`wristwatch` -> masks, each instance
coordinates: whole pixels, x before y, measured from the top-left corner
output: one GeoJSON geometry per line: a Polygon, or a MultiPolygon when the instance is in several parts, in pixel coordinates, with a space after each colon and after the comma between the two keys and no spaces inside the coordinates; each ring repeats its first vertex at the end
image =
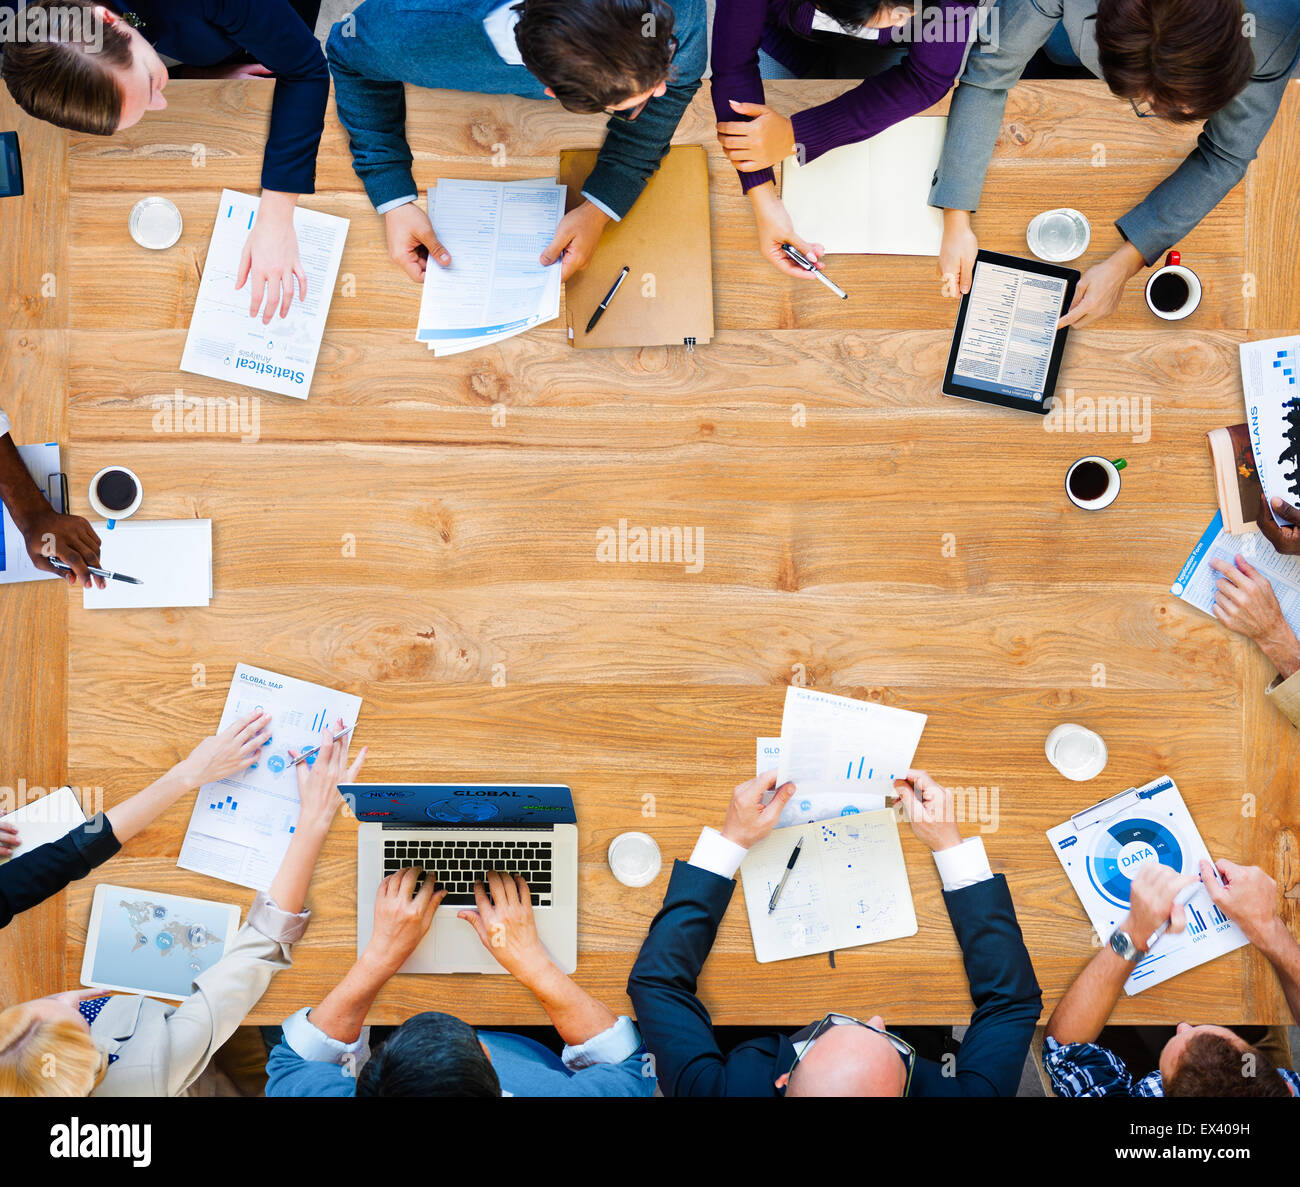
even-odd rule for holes
{"type": "Polygon", "coordinates": [[[1142,959],[1144,953],[1139,950],[1128,933],[1117,929],[1111,936],[1109,942],[1110,946],[1114,952],[1126,961],[1136,963],[1142,959]]]}

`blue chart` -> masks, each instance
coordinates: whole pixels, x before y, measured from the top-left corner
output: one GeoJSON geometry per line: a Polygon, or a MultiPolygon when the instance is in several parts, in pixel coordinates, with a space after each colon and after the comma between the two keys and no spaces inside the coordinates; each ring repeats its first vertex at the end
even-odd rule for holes
{"type": "Polygon", "coordinates": [[[318,734],[325,729],[328,722],[329,712],[327,708],[321,708],[313,718],[311,729],[313,734],[318,734]]]}
{"type": "Polygon", "coordinates": [[[1295,386],[1297,382],[1296,375],[1296,361],[1291,351],[1286,348],[1276,351],[1272,365],[1274,369],[1280,370],[1288,385],[1295,386]]]}
{"type": "MultiPolygon", "coordinates": [[[[1206,920],[1196,907],[1189,904],[1186,909],[1187,917],[1187,930],[1194,938],[1206,932],[1207,928],[1206,920]]],[[[1212,905],[1210,912],[1210,923],[1217,928],[1220,924],[1226,924],[1228,920],[1217,906],[1212,905]]]]}
{"type": "Polygon", "coordinates": [[[219,799],[214,802],[209,802],[209,808],[216,811],[226,811],[232,813],[236,811],[238,807],[237,801],[234,801],[232,796],[228,795],[223,800],[219,799]]]}
{"type": "Polygon", "coordinates": [[[1121,908],[1128,908],[1131,880],[1141,866],[1154,860],[1181,873],[1183,864],[1182,849],[1174,835],[1163,825],[1148,819],[1137,818],[1116,823],[1101,833],[1086,863],[1087,874],[1095,889],[1110,903],[1121,908]]]}
{"type": "Polygon", "coordinates": [[[866,766],[866,756],[859,756],[856,760],[850,759],[847,764],[845,779],[849,781],[868,780],[876,778],[895,778],[892,773],[887,776],[883,774],[877,775],[874,768],[866,766]]]}

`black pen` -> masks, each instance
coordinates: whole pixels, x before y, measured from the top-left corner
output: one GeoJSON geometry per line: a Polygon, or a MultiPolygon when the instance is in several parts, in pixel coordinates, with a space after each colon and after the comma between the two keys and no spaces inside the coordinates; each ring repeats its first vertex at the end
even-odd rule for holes
{"type": "Polygon", "coordinates": [[[628,275],[630,270],[628,266],[624,266],[619,275],[606,295],[595,310],[586,327],[586,333],[590,333],[596,325],[628,275]]]}
{"type": "MultiPolygon", "coordinates": [[[[87,570],[91,575],[105,579],[138,585],[142,585],[144,581],[123,574],[94,567],[87,566],[87,570]]],[[[52,567],[60,571],[68,572],[73,571],[71,566],[55,557],[47,558],[52,567]]]]}
{"type": "Polygon", "coordinates": [[[791,871],[795,865],[799,857],[803,842],[802,836],[794,848],[789,859],[785,870],[769,901],[768,913],[771,914],[775,909],[779,897],[785,885],[791,871]]]}
{"type": "Polygon", "coordinates": [[[810,272],[841,299],[848,299],[848,294],[836,284],[819,268],[790,243],[782,243],[781,249],[795,264],[806,271],[810,272]]]}

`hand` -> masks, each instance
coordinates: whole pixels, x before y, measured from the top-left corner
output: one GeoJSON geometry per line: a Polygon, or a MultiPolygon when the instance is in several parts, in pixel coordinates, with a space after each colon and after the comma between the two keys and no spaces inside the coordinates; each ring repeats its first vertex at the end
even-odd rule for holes
{"type": "Polygon", "coordinates": [[[458,911],[458,917],[472,925],[484,945],[504,968],[526,984],[535,971],[552,963],[538,937],[528,885],[522,876],[488,872],[486,885],[481,881],[476,882],[474,890],[477,910],[458,911]]]}
{"type": "Polygon", "coordinates": [[[735,787],[721,832],[722,836],[747,850],[770,834],[780,816],[782,809],[795,792],[795,785],[789,782],[781,786],[766,806],[762,802],[762,796],[776,786],[777,771],[774,769],[735,787]]]}
{"type": "Polygon", "coordinates": [[[969,211],[944,210],[944,229],[939,260],[939,269],[943,283],[942,295],[949,298],[957,298],[970,292],[978,248],[978,241],[971,224],[969,211]]]}
{"type": "Polygon", "coordinates": [[[444,269],[451,265],[451,256],[437,238],[427,214],[418,202],[409,202],[386,212],[384,216],[390,259],[405,271],[414,282],[423,283],[428,261],[431,258],[444,269]]]}
{"type": "Polygon", "coordinates": [[[1079,281],[1072,304],[1066,314],[1059,320],[1058,329],[1070,326],[1084,327],[1094,324],[1113,313],[1118,306],[1126,284],[1145,265],[1142,256],[1131,244],[1126,243],[1106,260],[1088,269],[1079,281]]]}
{"type": "Polygon", "coordinates": [[[797,152],[792,121],[763,104],[748,103],[731,100],[730,107],[739,114],[751,116],[751,120],[720,122],[717,126],[717,136],[727,158],[739,172],[755,172],[771,167],[797,152]]]}
{"type": "Polygon", "coordinates": [[[88,521],[81,517],[61,514],[46,506],[21,522],[14,521],[23,533],[30,560],[39,570],[56,573],[73,585],[81,584],[86,588],[105,588],[106,580],[89,574],[87,567],[101,567],[99,555],[101,540],[88,521]],[[50,563],[51,556],[71,566],[71,571],[56,570],[50,563]]]}
{"type": "Polygon", "coordinates": [[[390,975],[402,966],[429,931],[436,911],[446,894],[445,888],[435,891],[432,879],[426,878],[418,893],[412,897],[419,870],[409,867],[390,875],[381,882],[375,900],[373,931],[364,954],[390,975]]]}
{"type": "Polygon", "coordinates": [[[1214,877],[1214,869],[1207,860],[1201,862],[1201,880],[1214,904],[1230,919],[1240,926],[1252,943],[1256,943],[1277,918],[1277,883],[1259,867],[1249,867],[1223,860],[1217,863],[1217,869],[1222,877],[1222,884],[1214,877]]]}
{"type": "MultiPolygon", "coordinates": [[[[304,761],[296,765],[300,805],[298,831],[316,828],[326,832],[343,801],[338,789],[340,783],[354,783],[369,749],[364,746],[353,764],[347,767],[348,740],[333,741],[346,727],[341,717],[334,731],[322,730],[316,758],[311,763],[304,761]]],[[[291,758],[297,758],[299,753],[292,749],[288,752],[291,758]]]]}
{"type": "Polygon", "coordinates": [[[220,79],[275,78],[274,72],[259,63],[242,63],[227,66],[211,68],[211,73],[205,77],[220,79]]]}
{"type": "Polygon", "coordinates": [[[10,857],[19,846],[21,842],[17,829],[11,824],[0,822],[0,858],[10,857]]]}
{"type": "Polygon", "coordinates": [[[1236,555],[1234,567],[1212,558],[1209,565],[1224,578],[1216,583],[1214,616],[1231,630],[1252,639],[1273,662],[1284,679],[1300,669],[1300,641],[1284,618],[1270,582],[1241,555],[1236,555]]]}
{"type": "Polygon", "coordinates": [[[961,844],[962,840],[956,820],[955,799],[952,792],[938,784],[926,771],[909,769],[905,778],[896,780],[894,785],[903,800],[914,834],[935,853],[961,844]]]}
{"type": "Polygon", "coordinates": [[[1180,875],[1170,868],[1152,861],[1142,866],[1131,882],[1129,915],[1121,922],[1119,930],[1126,932],[1140,950],[1145,951],[1149,938],[1166,920],[1170,920],[1169,933],[1180,933],[1186,925],[1186,908],[1173,902],[1177,894],[1197,879],[1192,875],[1180,875]]]}
{"type": "Polygon", "coordinates": [[[562,259],[561,279],[566,281],[575,273],[585,268],[590,261],[605,227],[610,217],[589,201],[585,201],[563,217],[551,242],[541,254],[540,261],[546,267],[562,259]]]}
{"type": "Polygon", "coordinates": [[[208,737],[198,744],[187,758],[173,768],[184,780],[187,786],[196,787],[223,779],[246,769],[255,761],[264,743],[270,738],[271,714],[259,709],[238,720],[218,734],[208,737]]]}
{"type": "Polygon", "coordinates": [[[297,234],[292,220],[296,196],[263,191],[256,221],[245,242],[240,259],[235,289],[240,291],[251,278],[249,316],[256,317],[261,310],[264,325],[269,325],[278,310],[281,319],[287,315],[293,301],[296,283],[300,300],[306,300],[307,279],[301,263],[297,234]]]}
{"type": "Polygon", "coordinates": [[[787,210],[770,182],[749,190],[749,196],[755,215],[760,253],[781,271],[794,277],[812,279],[812,274],[797,265],[781,250],[782,244],[789,243],[813,263],[818,263],[825,251],[821,243],[810,243],[796,234],[787,210]]]}
{"type": "Polygon", "coordinates": [[[1286,555],[1300,555],[1300,511],[1280,497],[1274,497],[1271,501],[1271,507],[1287,522],[1287,526],[1279,526],[1265,508],[1259,517],[1258,524],[1261,533],[1273,546],[1278,553],[1286,555]]]}

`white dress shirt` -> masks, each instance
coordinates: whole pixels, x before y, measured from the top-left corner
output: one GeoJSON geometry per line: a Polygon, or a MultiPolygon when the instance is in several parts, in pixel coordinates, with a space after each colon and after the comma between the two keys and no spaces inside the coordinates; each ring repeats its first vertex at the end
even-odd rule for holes
{"type": "Polygon", "coordinates": [[[10,432],[11,427],[11,423],[8,417],[4,411],[0,408],[0,437],[10,432]]]}
{"type": "Polygon", "coordinates": [[[847,30],[835,20],[819,10],[814,10],[811,26],[812,31],[833,33],[865,40],[879,40],[881,30],[873,27],[861,26],[854,30],[847,30]]]}

